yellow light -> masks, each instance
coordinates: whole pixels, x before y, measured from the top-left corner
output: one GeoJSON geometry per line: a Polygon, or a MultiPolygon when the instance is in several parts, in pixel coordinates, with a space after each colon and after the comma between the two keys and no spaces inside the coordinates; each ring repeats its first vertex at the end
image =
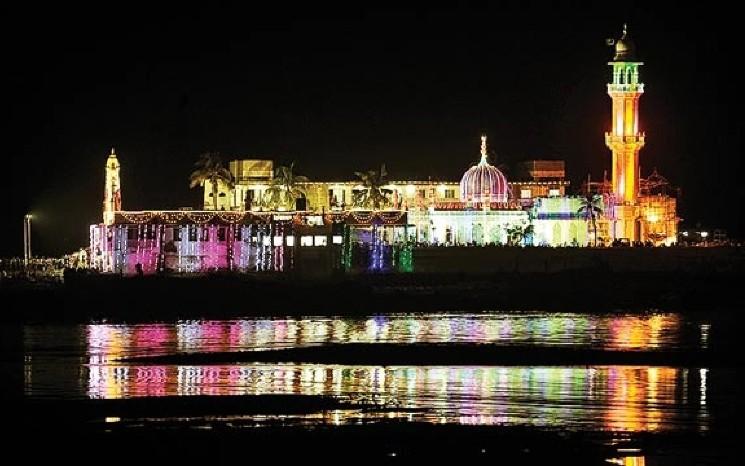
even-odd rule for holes
{"type": "Polygon", "coordinates": [[[412,196],[416,193],[416,189],[414,185],[410,184],[406,186],[406,193],[408,196],[412,196]]]}
{"type": "Polygon", "coordinates": [[[634,111],[634,103],[633,99],[626,99],[624,107],[625,107],[624,120],[625,132],[624,134],[628,136],[633,134],[635,124],[634,111]]]}

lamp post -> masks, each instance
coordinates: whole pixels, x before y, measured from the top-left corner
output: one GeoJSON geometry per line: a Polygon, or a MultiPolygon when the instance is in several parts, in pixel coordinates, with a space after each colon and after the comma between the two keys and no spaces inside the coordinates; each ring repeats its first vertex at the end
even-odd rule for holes
{"type": "Polygon", "coordinates": [[[24,217],[24,226],[23,230],[24,236],[24,266],[28,266],[28,263],[31,258],[31,223],[32,215],[27,213],[24,217]]]}

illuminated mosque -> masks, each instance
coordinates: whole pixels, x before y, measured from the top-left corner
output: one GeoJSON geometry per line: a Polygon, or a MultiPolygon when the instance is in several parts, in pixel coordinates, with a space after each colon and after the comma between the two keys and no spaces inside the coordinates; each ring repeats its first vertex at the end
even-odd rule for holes
{"type": "Polygon", "coordinates": [[[611,180],[584,184],[581,195],[569,195],[563,160],[532,160],[521,164],[521,180],[509,182],[503,173],[488,161],[487,138],[482,135],[478,162],[466,171],[460,181],[398,180],[381,182],[382,203],[359,203],[372,188],[357,181],[297,181],[297,196],[289,206],[268,202],[269,194],[277,180],[272,160],[246,159],[229,162],[230,182],[204,180],[204,210],[123,211],[119,161],[113,149],[106,163],[102,224],[90,226],[91,266],[99,271],[126,274],[149,274],[161,272],[196,272],[218,270],[251,271],[276,271],[313,268],[411,271],[413,248],[435,246],[570,246],[609,245],[614,242],[668,245],[676,241],[677,231],[676,199],[667,193],[668,182],[655,171],[646,180],[640,177],[639,153],[646,139],[639,127],[639,101],[643,91],[634,45],[624,26],[622,37],[614,42],[616,52],[612,61],[612,82],[606,86],[612,101],[611,131],[605,133],[605,142],[612,153],[611,180]]]}

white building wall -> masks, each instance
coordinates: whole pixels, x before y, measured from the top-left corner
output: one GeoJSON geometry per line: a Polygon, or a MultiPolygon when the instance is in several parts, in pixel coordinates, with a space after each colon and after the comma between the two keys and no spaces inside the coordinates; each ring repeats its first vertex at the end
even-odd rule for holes
{"type": "Polygon", "coordinates": [[[529,225],[529,217],[527,212],[519,210],[503,211],[492,210],[468,211],[447,211],[426,210],[415,212],[409,212],[409,223],[416,227],[418,241],[428,243],[462,245],[474,243],[479,245],[488,244],[507,244],[507,229],[518,225],[523,226],[529,225]]]}
{"type": "Polygon", "coordinates": [[[545,220],[533,219],[534,231],[534,245],[539,246],[586,246],[588,241],[587,228],[587,222],[579,219],[567,219],[545,220]]]}
{"type": "MultiPolygon", "coordinates": [[[[218,180],[218,210],[235,210],[234,207],[237,207],[233,203],[234,198],[236,197],[235,190],[230,190],[226,184],[218,180]]],[[[212,184],[208,179],[204,183],[204,210],[214,210],[214,202],[212,196],[213,195],[212,188],[212,184]]]]}

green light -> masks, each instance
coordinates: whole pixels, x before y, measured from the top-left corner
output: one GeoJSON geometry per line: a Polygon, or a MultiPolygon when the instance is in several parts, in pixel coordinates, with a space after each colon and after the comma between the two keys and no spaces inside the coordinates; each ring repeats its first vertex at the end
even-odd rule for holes
{"type": "Polygon", "coordinates": [[[341,264],[344,271],[348,271],[351,269],[351,265],[352,247],[350,235],[350,229],[349,225],[345,225],[344,228],[342,250],[341,264]]]}

